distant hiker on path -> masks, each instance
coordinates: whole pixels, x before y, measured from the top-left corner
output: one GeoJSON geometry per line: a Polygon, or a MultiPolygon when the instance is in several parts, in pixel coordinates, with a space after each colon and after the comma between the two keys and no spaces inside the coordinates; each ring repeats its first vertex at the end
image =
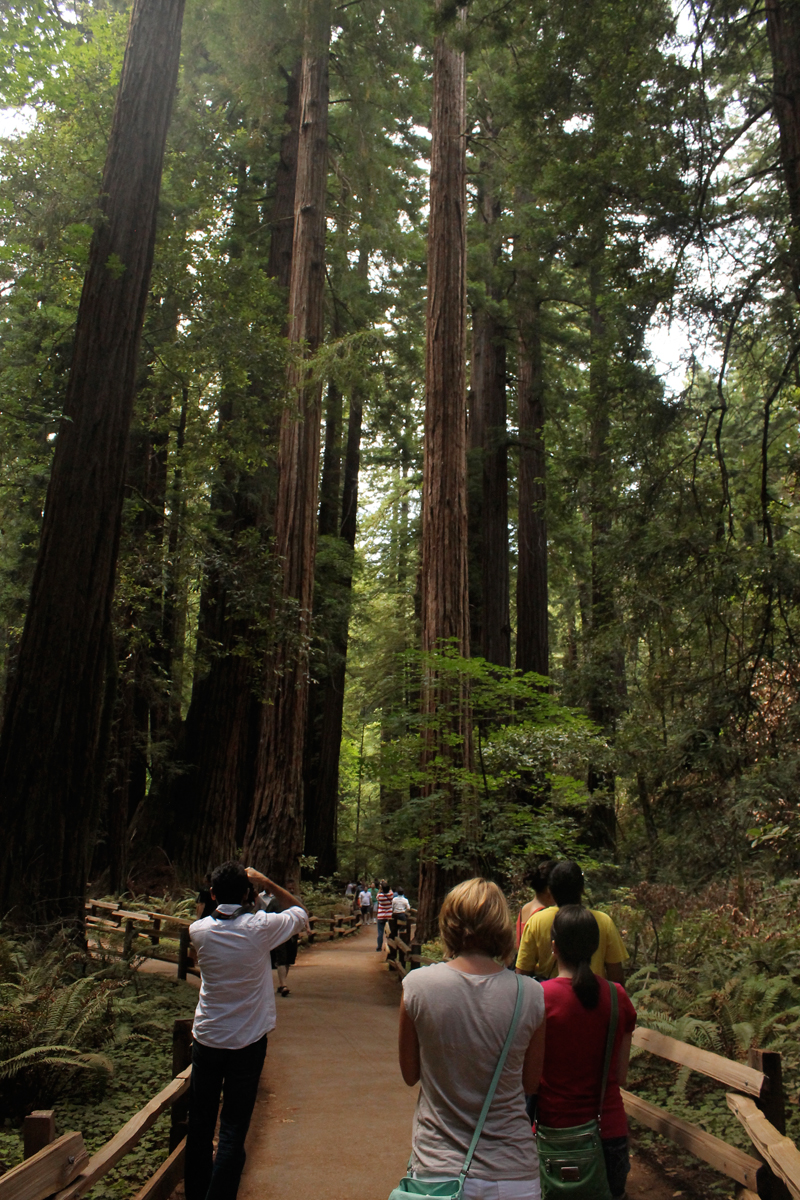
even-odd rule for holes
{"type": "MultiPolygon", "coordinates": [[[[548,977],[555,973],[556,962],[552,949],[552,925],[558,909],[566,905],[581,905],[584,886],[583,873],[575,861],[558,862],[549,874],[549,887],[555,906],[536,912],[524,926],[516,966],[518,973],[548,977]]],[[[599,927],[599,944],[592,958],[591,967],[595,974],[624,985],[623,964],[629,957],[614,923],[607,914],[590,909],[599,927]]]]}
{"type": "Polygon", "coordinates": [[[365,886],[360,891],[358,899],[361,915],[361,924],[368,925],[370,920],[372,905],[372,899],[371,892],[365,886]]]}
{"type": "Polygon", "coordinates": [[[213,914],[190,925],[190,938],[196,950],[202,981],[194,1022],[189,1121],[185,1162],[185,1200],[235,1200],[246,1155],[244,1146],[266,1052],[268,1034],[276,1025],[276,1010],[272,984],[270,951],[301,931],[307,924],[307,911],[295,897],[257,871],[229,861],[212,872],[210,891],[216,906],[213,914]],[[253,884],[270,891],[283,911],[275,913],[254,912],[244,908],[253,884]],[[213,1141],[221,1093],[224,1097],[220,1118],[218,1148],[214,1156],[213,1141]]]}
{"type": "Polygon", "coordinates": [[[397,887],[392,902],[392,918],[390,926],[392,937],[396,938],[399,932],[399,928],[402,923],[406,937],[410,936],[410,919],[409,915],[411,907],[410,903],[404,893],[403,889],[397,887]]]}
{"type": "Polygon", "coordinates": [[[381,880],[380,889],[377,895],[376,919],[377,925],[377,952],[382,952],[385,927],[392,919],[392,906],[394,895],[386,880],[381,880]]]}

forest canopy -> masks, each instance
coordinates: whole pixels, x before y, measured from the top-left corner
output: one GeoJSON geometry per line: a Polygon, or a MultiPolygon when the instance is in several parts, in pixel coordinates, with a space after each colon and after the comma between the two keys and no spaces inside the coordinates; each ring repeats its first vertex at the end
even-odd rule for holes
{"type": "MultiPolygon", "coordinates": [[[[0,746],[1,910],[17,906],[25,870],[43,917],[79,912],[87,880],[107,890],[197,883],[216,862],[241,854],[282,880],[386,874],[419,889],[423,927],[448,881],[479,871],[514,887],[532,858],[571,854],[618,881],[699,885],[754,869],[778,877],[798,867],[800,559],[796,519],[800,382],[800,14],[794,0],[548,0],[437,1],[210,0],[173,7],[177,84],[163,95],[165,149],[153,196],[152,270],[144,265],[141,320],[129,322],[130,404],[107,435],[121,448],[117,499],[84,503],[107,512],[107,581],[87,643],[93,691],[66,664],[81,639],[57,614],[92,574],[69,554],[46,576],[65,492],[58,464],[80,442],[69,478],[92,479],[112,461],[93,434],[80,439],[77,377],[87,291],[112,214],[112,153],[125,179],[124,88],[151,0],[42,0],[5,4],[0,13],[0,600],[5,738],[0,746]],[[10,744],[42,747],[39,774],[19,766],[10,744]],[[51,694],[62,697],[51,710],[24,699],[30,683],[51,694]],[[36,622],[47,628],[50,650],[33,655],[36,622]]],[[[133,282],[133,260],[105,250],[101,265],[110,296],[133,282]]]]}

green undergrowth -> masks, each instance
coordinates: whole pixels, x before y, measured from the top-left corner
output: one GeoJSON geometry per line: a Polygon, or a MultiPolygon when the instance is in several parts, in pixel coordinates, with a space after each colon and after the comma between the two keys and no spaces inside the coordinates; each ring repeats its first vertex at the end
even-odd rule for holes
{"type": "MultiPolygon", "coordinates": [[[[197,999],[197,989],[175,977],[137,974],[121,964],[89,966],[64,950],[49,948],[35,961],[30,949],[1,941],[0,984],[3,1002],[0,1017],[0,1070],[3,1074],[3,1121],[0,1130],[0,1172],[22,1161],[21,1119],[32,1108],[54,1108],[57,1135],[73,1129],[82,1132],[89,1154],[98,1150],[120,1127],[168,1083],[172,1074],[172,1030],[174,1019],[192,1017],[197,999]]],[[[136,1147],[92,1190],[96,1199],[127,1197],[135,1193],[168,1154],[169,1111],[149,1129],[136,1147]]]]}
{"type": "MultiPolygon", "coordinates": [[[[751,1047],[781,1052],[788,1135],[800,1143],[800,1042],[800,881],[787,880],[774,884],[739,879],[734,887],[715,884],[692,897],[675,888],[645,884],[616,893],[614,902],[606,907],[617,923],[632,955],[627,986],[643,1026],[744,1063],[751,1047]]],[[[644,1051],[633,1050],[629,1088],[654,1103],[745,1150],[753,1150],[746,1133],[727,1107],[724,1087],[695,1072],[668,1063],[644,1051]]],[[[636,1138],[644,1145],[658,1145],[656,1136],[636,1126],[636,1138]]],[[[731,1184],[719,1176],[721,1195],[731,1191],[731,1184]]]]}

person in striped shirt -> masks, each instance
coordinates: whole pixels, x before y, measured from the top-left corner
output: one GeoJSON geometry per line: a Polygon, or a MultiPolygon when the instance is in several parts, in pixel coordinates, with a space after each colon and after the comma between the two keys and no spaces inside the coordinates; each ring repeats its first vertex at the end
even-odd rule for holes
{"type": "Polygon", "coordinates": [[[380,880],[380,889],[377,894],[377,907],[376,911],[377,931],[377,952],[382,952],[385,926],[392,920],[392,903],[394,895],[386,880],[380,880]]]}

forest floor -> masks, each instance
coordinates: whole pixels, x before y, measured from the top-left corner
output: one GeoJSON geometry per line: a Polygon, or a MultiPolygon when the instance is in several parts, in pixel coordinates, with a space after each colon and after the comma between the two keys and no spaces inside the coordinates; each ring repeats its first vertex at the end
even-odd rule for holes
{"type": "MultiPolygon", "coordinates": [[[[247,1144],[248,1155],[238,1200],[307,1200],[323,1193],[327,1200],[384,1200],[405,1172],[409,1149],[412,1117],[417,1091],[403,1086],[397,1062],[397,1016],[401,985],[375,950],[375,926],[371,926],[346,941],[319,945],[301,953],[289,976],[291,996],[277,999],[278,1025],[269,1038],[267,1058],[247,1144]]],[[[628,1189],[629,1200],[667,1200],[701,1194],[687,1188],[685,1180],[650,1165],[635,1149],[628,1189]]]]}

